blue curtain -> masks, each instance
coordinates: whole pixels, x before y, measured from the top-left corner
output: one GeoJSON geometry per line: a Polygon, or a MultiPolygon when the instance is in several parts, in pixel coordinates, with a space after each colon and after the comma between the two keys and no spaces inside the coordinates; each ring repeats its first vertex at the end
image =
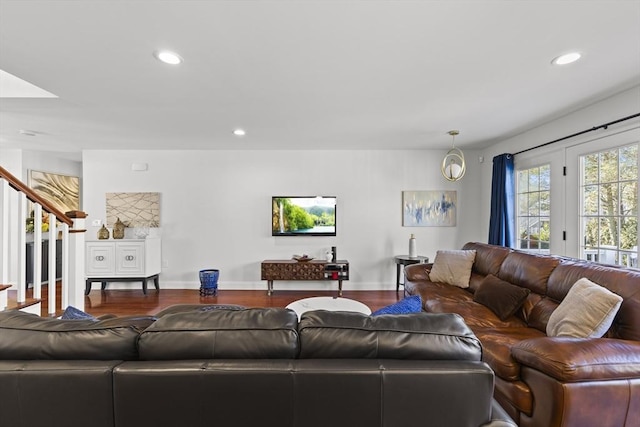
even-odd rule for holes
{"type": "Polygon", "coordinates": [[[515,196],[514,167],[514,156],[510,154],[501,154],[493,158],[493,170],[491,200],[491,211],[488,243],[498,245],[509,247],[515,247],[515,218],[514,213],[515,205],[514,200],[515,196]]]}

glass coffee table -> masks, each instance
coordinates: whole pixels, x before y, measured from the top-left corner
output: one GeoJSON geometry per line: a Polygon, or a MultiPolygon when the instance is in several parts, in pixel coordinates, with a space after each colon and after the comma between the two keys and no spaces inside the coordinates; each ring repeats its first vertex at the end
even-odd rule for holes
{"type": "Polygon", "coordinates": [[[295,311],[299,319],[304,312],[315,310],[342,311],[360,312],[367,315],[371,314],[371,309],[364,304],[358,301],[346,298],[338,297],[315,297],[307,298],[295,301],[285,307],[294,311],[295,311]]]}

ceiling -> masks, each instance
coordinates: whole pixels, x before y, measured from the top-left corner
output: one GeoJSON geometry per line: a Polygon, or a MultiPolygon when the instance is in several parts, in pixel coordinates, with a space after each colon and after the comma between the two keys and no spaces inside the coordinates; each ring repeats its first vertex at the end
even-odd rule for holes
{"type": "Polygon", "coordinates": [[[448,130],[459,129],[456,146],[480,149],[629,88],[640,84],[640,1],[488,1],[484,0],[402,1],[114,1],[0,0],[0,68],[55,95],[59,98],[9,98],[0,93],[0,147],[78,153],[87,149],[444,149],[452,145],[448,130]],[[185,59],[178,67],[156,61],[152,52],[164,48],[175,51],[185,59]],[[550,65],[554,57],[575,49],[583,54],[581,61],[562,67],[550,65]],[[231,133],[239,126],[248,133],[240,139],[231,133]]]}

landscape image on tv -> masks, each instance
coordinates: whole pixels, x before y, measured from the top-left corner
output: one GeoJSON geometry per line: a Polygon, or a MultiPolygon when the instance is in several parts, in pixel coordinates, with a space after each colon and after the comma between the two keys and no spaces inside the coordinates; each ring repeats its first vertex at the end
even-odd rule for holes
{"type": "Polygon", "coordinates": [[[272,197],[272,236],[336,236],[336,197],[326,196],[311,196],[307,197],[299,196],[290,196],[286,197],[272,197]]]}

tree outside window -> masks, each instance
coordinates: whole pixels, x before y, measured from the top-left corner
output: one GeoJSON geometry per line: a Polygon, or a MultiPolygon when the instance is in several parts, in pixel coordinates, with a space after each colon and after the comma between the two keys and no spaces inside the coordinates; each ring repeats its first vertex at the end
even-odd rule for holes
{"type": "Polygon", "coordinates": [[[638,252],[638,143],[581,156],[581,221],[582,241],[581,254],[583,258],[604,263],[637,266],[638,252]]]}

